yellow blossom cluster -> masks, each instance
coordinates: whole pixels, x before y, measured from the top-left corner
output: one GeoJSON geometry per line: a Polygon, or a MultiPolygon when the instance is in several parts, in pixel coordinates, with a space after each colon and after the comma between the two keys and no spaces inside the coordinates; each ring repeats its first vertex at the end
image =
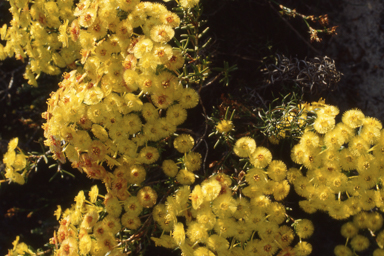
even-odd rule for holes
{"type": "Polygon", "coordinates": [[[240,194],[235,192],[237,186],[233,182],[231,177],[222,173],[215,174],[201,183],[194,186],[192,190],[189,186],[180,187],[173,195],[168,196],[165,203],[156,205],[153,210],[153,218],[164,232],[160,237],[151,237],[157,246],[162,246],[166,248],[179,248],[184,255],[278,255],[309,255],[312,250],[311,244],[301,240],[310,237],[314,231],[314,227],[311,221],[304,219],[294,223],[294,228],[284,224],[287,217],[285,206],[281,202],[288,194],[290,186],[286,179],[288,171],[286,166],[282,161],[272,160],[271,152],[267,148],[256,147],[256,142],[251,137],[242,137],[235,143],[234,151],[237,156],[249,158],[253,166],[245,175],[245,185],[240,194]],[[291,246],[296,235],[300,238],[300,242],[295,245],[291,246]],[[242,246],[236,246],[239,242],[242,246]]]}
{"type": "MultiPolygon", "coordinates": [[[[161,155],[155,143],[174,134],[176,128],[186,120],[187,110],[196,106],[199,100],[197,92],[193,89],[183,87],[176,75],[178,69],[185,65],[181,50],[174,49],[167,43],[174,35],[174,28],[180,24],[179,17],[165,8],[162,4],[136,1],[125,2],[93,1],[80,1],[74,11],[74,16],[69,29],[70,36],[66,41],[69,45],[77,44],[81,49],[83,67],[64,74],[59,90],[53,93],[48,101],[48,111],[42,115],[47,121],[43,126],[46,139],[45,144],[50,147],[53,157],[63,163],[68,159],[74,167],[83,171],[91,178],[103,180],[114,195],[123,200],[128,197],[127,184],[140,184],[146,179],[146,168],[157,161],[161,155]],[[106,162],[110,168],[117,166],[112,174],[108,172],[102,164],[106,162]],[[126,12],[126,19],[117,14],[120,10],[126,12]]],[[[199,169],[201,155],[190,151],[186,156],[186,166],[189,172],[199,169]]],[[[191,149],[191,142],[181,136],[175,140],[175,149],[185,153],[191,149]]]]}
{"type": "Polygon", "coordinates": [[[364,251],[369,248],[370,244],[369,238],[358,232],[360,231],[364,232],[367,228],[372,234],[376,232],[376,243],[380,247],[374,250],[373,255],[376,256],[384,255],[384,230],[378,231],[382,228],[383,224],[383,217],[381,213],[377,212],[372,212],[362,211],[357,214],[353,216],[353,220],[348,222],[344,223],[341,228],[341,235],[347,239],[347,243],[344,245],[339,245],[335,247],[334,252],[336,256],[349,255],[354,255],[353,251],[354,252],[360,252],[364,251]],[[350,241],[350,249],[347,245],[348,241],[350,241]]]}
{"type": "Polygon", "coordinates": [[[70,209],[66,209],[62,214],[60,205],[55,214],[60,221],[60,226],[54,237],[51,241],[58,249],[54,254],[59,256],[96,255],[104,255],[108,253],[111,255],[124,255],[122,248],[117,246],[117,242],[115,236],[119,231],[135,230],[141,227],[141,221],[139,217],[144,208],[150,208],[155,204],[157,197],[156,191],[148,187],[143,187],[138,191],[136,196],[132,195],[123,201],[119,201],[116,197],[111,194],[105,196],[99,195],[97,186],[96,185],[91,188],[89,195],[89,199],[87,201],[83,191],[80,191],[75,198],[75,202],[70,209]],[[104,201],[97,200],[98,196],[104,198],[104,201]]]}
{"type": "MultiPolygon", "coordinates": [[[[92,52],[104,61],[109,60],[111,54],[126,50],[131,43],[135,28],[140,27],[145,35],[151,41],[146,41],[135,54],[135,58],[144,57],[145,61],[142,61],[142,65],[155,66],[160,62],[164,62],[172,53],[172,49],[161,44],[169,41],[174,35],[173,28],[178,26],[180,20],[177,15],[166,11],[165,7],[160,4],[150,5],[146,3],[140,4],[140,0],[124,1],[120,0],[116,1],[95,0],[91,1],[81,0],[74,6],[75,0],[57,0],[53,1],[39,0],[34,1],[26,0],[8,0],[11,6],[10,11],[13,17],[9,27],[5,24],[0,30],[0,38],[7,41],[5,46],[0,43],[0,60],[15,56],[15,58],[24,62],[27,57],[29,59],[24,76],[30,85],[37,86],[36,80],[42,72],[52,75],[57,75],[61,73],[63,68],[77,69],[77,60],[81,59],[83,64],[92,52]],[[154,52],[164,51],[154,57],[145,53],[151,52],[152,48],[154,52]]],[[[182,0],[179,4],[185,8],[191,8],[198,4],[199,0],[182,0]]],[[[176,59],[167,64],[171,70],[184,62],[176,59]]],[[[123,54],[124,59],[128,54],[123,54]]]]}
{"type": "Polygon", "coordinates": [[[3,158],[3,162],[5,165],[5,177],[11,182],[15,182],[22,185],[25,183],[25,178],[26,170],[24,170],[27,164],[27,158],[23,153],[21,150],[17,149],[18,143],[18,138],[14,138],[9,142],[8,147],[8,151],[4,154],[3,158]]]}
{"type": "Polygon", "coordinates": [[[0,61],[8,57],[16,56],[14,57],[24,62],[28,56],[29,59],[24,76],[32,86],[37,86],[36,80],[42,72],[52,75],[57,75],[61,73],[60,69],[65,67],[76,68],[75,60],[80,58],[80,44],[69,44],[67,37],[65,45],[62,33],[67,30],[68,23],[75,19],[72,9],[74,2],[73,0],[57,1],[43,1],[45,0],[34,1],[22,0],[24,1],[10,0],[9,2],[11,6],[10,11],[13,16],[10,26],[4,25],[1,30],[1,39],[7,41],[5,46],[0,44],[0,61]]]}
{"type": "MultiPolygon", "coordinates": [[[[288,171],[287,179],[294,187],[295,192],[306,199],[299,202],[300,207],[307,213],[313,213],[318,210],[326,212],[332,217],[338,220],[343,220],[353,216],[355,221],[346,223],[342,228],[342,235],[350,241],[350,247],[357,252],[365,250],[369,247],[369,240],[362,235],[358,235],[358,229],[367,229],[374,233],[381,229],[383,222],[382,214],[378,210],[383,211],[384,207],[383,201],[384,195],[382,184],[384,165],[384,135],[381,122],[375,118],[367,117],[359,109],[352,109],[344,112],[341,118],[342,122],[336,124],[335,118],[339,112],[337,107],[321,103],[311,107],[317,114],[312,131],[309,127],[300,139],[299,143],[292,148],[291,157],[295,163],[301,165],[300,169],[292,168],[288,171]]],[[[336,246],[335,255],[353,255],[353,251],[346,246],[336,246]]],[[[377,255],[382,255],[383,251],[382,240],[376,239],[380,249],[376,250],[377,255]]]]}
{"type": "Polygon", "coordinates": [[[195,181],[195,176],[194,172],[199,171],[202,161],[201,159],[202,157],[200,153],[191,151],[194,145],[194,140],[192,136],[187,134],[182,134],[176,138],[173,144],[175,149],[179,152],[185,154],[180,163],[183,164],[183,168],[180,169],[176,163],[171,159],[164,160],[162,164],[162,169],[165,174],[170,177],[174,177],[179,184],[184,185],[192,185],[195,181]]]}

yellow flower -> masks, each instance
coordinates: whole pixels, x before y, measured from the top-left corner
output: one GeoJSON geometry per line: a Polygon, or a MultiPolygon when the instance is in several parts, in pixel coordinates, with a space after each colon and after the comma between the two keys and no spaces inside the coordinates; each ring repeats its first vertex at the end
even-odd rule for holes
{"type": "Polygon", "coordinates": [[[121,229],[120,219],[114,217],[110,215],[109,215],[103,219],[104,225],[105,223],[106,228],[110,233],[115,234],[121,229]]]}
{"type": "Polygon", "coordinates": [[[68,47],[68,33],[67,35],[68,24],[69,20],[66,20],[63,25],[62,24],[59,28],[59,31],[60,35],[58,36],[58,40],[63,43],[63,47],[68,47]]]}
{"type": "Polygon", "coordinates": [[[233,122],[229,120],[221,120],[216,126],[216,130],[220,133],[225,133],[223,134],[230,132],[234,127],[233,122]]]}
{"type": "Polygon", "coordinates": [[[327,204],[326,207],[328,211],[328,214],[333,218],[337,220],[347,219],[351,214],[351,211],[347,203],[345,203],[345,201],[340,202],[336,200],[327,200],[327,204]]]}
{"type": "Polygon", "coordinates": [[[174,28],[179,26],[180,22],[180,20],[179,16],[174,13],[168,11],[162,14],[161,14],[159,18],[161,22],[165,25],[169,25],[174,28]]]}
{"type": "Polygon", "coordinates": [[[369,126],[367,127],[375,128],[380,130],[382,129],[382,125],[381,121],[376,118],[372,117],[367,117],[363,119],[363,124],[365,127],[369,126]]]}
{"type": "Polygon", "coordinates": [[[243,137],[237,140],[233,149],[236,155],[240,157],[250,157],[252,153],[254,153],[256,149],[256,144],[255,140],[249,137],[243,137]]]}
{"type": "Polygon", "coordinates": [[[354,222],[348,222],[344,224],[343,224],[341,228],[341,235],[346,238],[352,238],[358,234],[358,228],[352,223],[354,222]]]}
{"type": "Polygon", "coordinates": [[[194,222],[189,223],[187,230],[187,232],[186,232],[188,237],[192,243],[199,242],[205,242],[208,238],[208,231],[204,224],[201,224],[197,222],[193,221],[194,222]]]}
{"type": "Polygon", "coordinates": [[[138,191],[137,196],[138,199],[140,204],[145,208],[149,208],[153,207],[156,203],[157,199],[157,194],[155,190],[148,186],[145,186],[138,191]]]}
{"type": "Polygon", "coordinates": [[[375,249],[373,252],[373,256],[383,256],[384,254],[384,250],[379,248],[375,249]]]}
{"type": "Polygon", "coordinates": [[[248,169],[247,175],[246,173],[245,179],[250,185],[263,186],[264,183],[268,182],[268,178],[264,170],[260,168],[253,168],[249,170],[248,169]]]}
{"type": "Polygon", "coordinates": [[[142,148],[139,153],[138,160],[139,161],[142,163],[147,164],[151,164],[157,161],[159,157],[159,154],[158,149],[153,147],[148,146],[143,148],[142,148]]]}
{"type": "Polygon", "coordinates": [[[237,203],[237,208],[233,215],[236,219],[243,219],[243,220],[247,218],[250,214],[251,213],[250,204],[248,199],[244,197],[236,199],[237,203]]]}
{"type": "Polygon", "coordinates": [[[161,167],[165,174],[170,177],[174,177],[176,176],[178,172],[178,168],[176,164],[173,160],[164,160],[161,167]]]}
{"type": "MultiPolygon", "coordinates": [[[[115,248],[117,244],[117,242],[115,238],[112,234],[108,233],[108,234],[98,239],[96,239],[96,243],[97,243],[100,250],[101,250],[102,254],[106,254],[109,251],[113,250],[113,248],[115,248]]],[[[93,252],[92,251],[92,255],[98,254],[93,252]]]]}
{"type": "Polygon", "coordinates": [[[166,67],[171,70],[176,70],[180,68],[184,65],[184,59],[180,49],[173,49],[173,53],[170,59],[165,64],[166,67]]]}
{"type": "Polygon", "coordinates": [[[352,256],[354,255],[351,249],[345,245],[338,245],[334,248],[334,252],[335,256],[352,256]]]}
{"type": "Polygon", "coordinates": [[[290,190],[290,185],[289,185],[287,180],[285,180],[281,182],[277,182],[273,189],[273,195],[275,199],[275,200],[280,201],[284,199],[288,194],[290,190]]]}
{"type": "Polygon", "coordinates": [[[201,165],[201,159],[202,157],[200,153],[196,152],[188,152],[190,153],[186,154],[184,161],[185,166],[188,171],[193,172],[199,170],[201,165]]]}
{"type": "Polygon", "coordinates": [[[364,125],[360,133],[360,135],[367,143],[371,145],[375,144],[379,141],[381,134],[380,129],[370,126],[366,126],[364,125]]]}
{"type": "Polygon", "coordinates": [[[174,36],[175,32],[174,31],[170,25],[155,25],[151,28],[150,33],[151,39],[156,42],[162,42],[162,43],[170,41],[174,36]]]}
{"type": "Polygon", "coordinates": [[[324,134],[331,130],[335,127],[335,119],[336,118],[323,115],[318,115],[314,123],[314,128],[318,133],[323,134],[324,134]]]}
{"type": "Polygon", "coordinates": [[[384,248],[384,230],[382,231],[381,231],[377,234],[376,239],[377,244],[380,248],[384,248]]]}
{"type": "Polygon", "coordinates": [[[105,197],[104,204],[106,208],[108,214],[109,214],[115,217],[119,217],[122,211],[122,207],[118,199],[110,194],[107,194],[105,197]]]}
{"type": "Polygon", "coordinates": [[[176,180],[182,185],[192,185],[195,181],[195,175],[191,172],[186,169],[181,169],[176,176],[176,180]]]}
{"type": "Polygon", "coordinates": [[[181,153],[186,153],[190,151],[193,147],[194,145],[194,141],[193,137],[188,134],[182,134],[175,139],[173,144],[174,144],[175,149],[181,153]]]}
{"type": "Polygon", "coordinates": [[[225,218],[230,217],[233,215],[237,208],[237,203],[235,199],[230,195],[222,195],[218,197],[213,201],[212,208],[213,212],[220,218],[225,218]]]}
{"type": "Polygon", "coordinates": [[[132,113],[132,114],[125,115],[123,118],[124,130],[126,132],[130,135],[134,134],[140,131],[143,125],[138,115],[132,113]]]}
{"type": "Polygon", "coordinates": [[[214,227],[214,231],[220,236],[225,238],[232,237],[234,234],[237,223],[233,218],[218,218],[214,227]]]}
{"type": "Polygon", "coordinates": [[[276,222],[270,221],[263,221],[258,230],[258,233],[261,239],[264,240],[269,241],[273,241],[275,235],[276,235],[279,228],[279,226],[276,222]]]}
{"type": "Polygon", "coordinates": [[[172,236],[176,243],[177,244],[179,245],[184,243],[185,239],[185,235],[184,226],[181,222],[175,223],[173,231],[172,236]]]}
{"type": "Polygon", "coordinates": [[[192,205],[193,209],[197,210],[204,201],[204,196],[202,192],[202,190],[200,185],[196,185],[191,193],[189,197],[192,203],[192,205]]]}
{"type": "Polygon", "coordinates": [[[159,114],[155,107],[150,103],[144,103],[143,106],[142,111],[142,115],[147,122],[149,122],[154,121],[159,119],[159,114]]]}
{"type": "Polygon", "coordinates": [[[367,143],[365,139],[364,139],[359,135],[357,135],[352,138],[351,139],[348,144],[348,148],[350,151],[350,152],[352,155],[357,157],[368,152],[369,148],[369,144],[367,143]]]}
{"type": "Polygon", "coordinates": [[[78,244],[75,238],[73,237],[67,237],[61,244],[60,249],[61,255],[75,256],[78,255],[78,244]]]}
{"type": "Polygon", "coordinates": [[[158,121],[155,121],[151,122],[147,122],[143,127],[143,131],[146,138],[151,141],[157,141],[161,139],[163,134],[162,133],[158,124],[158,121]]]}
{"type": "Polygon", "coordinates": [[[358,252],[363,251],[369,247],[370,243],[368,238],[362,235],[355,235],[357,236],[353,237],[350,243],[352,249],[358,252]]]}
{"type": "Polygon", "coordinates": [[[101,141],[97,140],[93,140],[89,146],[88,149],[88,154],[89,158],[93,161],[103,161],[106,153],[106,147],[101,141]]]}
{"type": "Polygon", "coordinates": [[[92,228],[96,223],[98,220],[99,216],[96,210],[94,209],[92,209],[88,211],[83,218],[83,220],[80,226],[85,229],[88,230],[92,229],[92,228]]]}
{"type": "MultiPolygon", "coordinates": [[[[285,248],[291,244],[295,236],[293,231],[290,227],[286,225],[281,225],[283,226],[280,226],[277,233],[278,235],[277,239],[278,243],[279,244],[284,248],[285,248]]],[[[284,255],[283,253],[282,255],[284,255]]]]}
{"type": "Polygon", "coordinates": [[[344,138],[341,134],[339,130],[335,129],[333,130],[328,132],[324,137],[324,143],[328,150],[329,149],[333,149],[338,150],[345,142],[344,138]]]}
{"type": "Polygon", "coordinates": [[[87,234],[83,236],[82,236],[79,241],[79,245],[80,253],[83,255],[85,255],[89,253],[91,249],[92,244],[92,240],[90,236],[87,234]]]}
{"type": "Polygon", "coordinates": [[[283,162],[279,160],[273,160],[269,165],[267,171],[268,176],[273,180],[278,182],[283,180],[286,176],[287,168],[284,162],[283,162]]]}
{"type": "Polygon", "coordinates": [[[199,209],[196,214],[196,219],[198,223],[204,224],[207,229],[210,230],[213,228],[217,220],[215,215],[209,207],[205,208],[202,207],[202,209],[199,209]]]}
{"type": "Polygon", "coordinates": [[[97,104],[103,99],[104,95],[103,91],[100,89],[102,88],[96,87],[95,86],[89,89],[86,89],[84,99],[84,103],[88,105],[95,105],[97,104]]]}
{"type": "Polygon", "coordinates": [[[181,106],[186,109],[190,109],[195,107],[198,103],[199,101],[199,94],[194,89],[190,88],[184,88],[182,91],[181,97],[182,98],[178,99],[181,106]]]}
{"type": "Polygon", "coordinates": [[[141,225],[141,221],[139,217],[134,215],[132,215],[128,212],[127,212],[122,215],[121,220],[122,225],[127,228],[133,230],[131,229],[136,229],[140,227],[141,225]]]}
{"type": "Polygon", "coordinates": [[[215,179],[209,179],[205,181],[204,181],[201,186],[201,191],[203,195],[205,201],[212,201],[219,195],[222,188],[220,182],[215,179]]]}
{"type": "Polygon", "coordinates": [[[307,150],[304,152],[303,159],[303,164],[308,170],[317,168],[321,165],[322,159],[322,155],[320,155],[320,148],[318,148],[311,150],[307,150]]]}
{"type": "Polygon", "coordinates": [[[268,240],[261,240],[260,242],[260,246],[262,254],[267,255],[273,255],[279,250],[279,246],[274,242],[271,241],[274,241],[270,239],[268,240]]]}
{"type": "Polygon", "coordinates": [[[383,225],[383,216],[381,215],[382,214],[377,212],[373,212],[368,214],[367,223],[367,228],[370,230],[374,232],[380,229],[383,225]]]}
{"type": "Polygon", "coordinates": [[[303,219],[301,220],[296,222],[295,225],[295,229],[296,233],[299,237],[304,239],[308,238],[312,235],[314,231],[314,227],[312,221],[311,221],[307,219],[303,219]]]}
{"type": "Polygon", "coordinates": [[[132,184],[140,184],[145,180],[146,176],[146,172],[145,168],[141,165],[133,165],[129,167],[127,181],[132,184]]]}
{"type": "Polygon", "coordinates": [[[307,213],[312,214],[316,212],[317,211],[316,204],[312,199],[311,201],[305,200],[301,200],[303,201],[299,201],[299,205],[302,210],[307,213]]]}
{"type": "Polygon", "coordinates": [[[365,116],[361,110],[357,109],[353,109],[345,112],[344,113],[342,117],[342,122],[352,128],[356,128],[362,126],[365,118],[365,116]]]}
{"type": "Polygon", "coordinates": [[[218,252],[227,250],[229,246],[229,243],[227,239],[216,234],[213,234],[208,238],[207,245],[210,249],[218,252]]]}
{"type": "Polygon", "coordinates": [[[143,208],[139,202],[138,198],[135,196],[129,196],[124,202],[124,208],[127,213],[132,216],[139,216],[143,209],[143,208]]]}
{"type": "Polygon", "coordinates": [[[153,41],[150,39],[141,39],[135,46],[133,50],[134,52],[134,56],[139,59],[143,57],[145,53],[150,53],[153,47],[153,41]]]}
{"type": "MultiPolygon", "coordinates": [[[[181,105],[177,104],[174,105],[168,108],[166,115],[166,120],[170,123],[177,126],[183,124],[187,117],[187,112],[181,105]]],[[[159,108],[161,107],[159,106],[158,106],[159,108]]],[[[155,104],[156,106],[156,101],[155,104]]]]}
{"type": "Polygon", "coordinates": [[[16,154],[16,156],[14,162],[12,163],[12,167],[13,167],[15,171],[19,171],[23,170],[26,166],[27,162],[26,157],[23,153],[19,153],[21,154],[16,154]]]}
{"type": "Polygon", "coordinates": [[[348,143],[351,138],[352,137],[353,137],[355,133],[354,129],[345,124],[341,122],[337,124],[335,128],[335,132],[336,130],[343,138],[344,143],[348,143]]]}
{"type": "Polygon", "coordinates": [[[312,245],[309,243],[302,241],[295,245],[294,250],[296,254],[296,255],[301,256],[306,256],[311,254],[312,250],[312,245]]]}
{"type": "Polygon", "coordinates": [[[126,102],[127,106],[128,106],[130,111],[141,111],[142,109],[143,103],[138,96],[132,93],[126,93],[124,97],[124,102],[126,102]]]}

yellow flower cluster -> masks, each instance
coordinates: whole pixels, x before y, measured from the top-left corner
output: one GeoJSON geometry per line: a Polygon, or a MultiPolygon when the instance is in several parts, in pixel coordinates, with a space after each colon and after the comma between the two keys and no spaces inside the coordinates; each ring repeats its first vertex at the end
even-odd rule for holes
{"type": "MultiPolygon", "coordinates": [[[[340,245],[335,248],[335,255],[353,255],[353,251],[359,252],[369,248],[369,239],[357,233],[360,230],[368,229],[373,234],[381,229],[383,222],[383,216],[376,209],[384,210],[382,181],[384,166],[384,133],[381,122],[375,118],[367,117],[358,109],[347,110],[342,116],[342,122],[336,124],[335,118],[340,111],[335,107],[321,103],[311,107],[316,113],[317,117],[313,126],[314,130],[307,129],[301,138],[299,143],[292,148],[291,157],[293,161],[301,166],[300,170],[295,168],[290,169],[287,176],[288,180],[294,187],[297,194],[306,199],[299,202],[300,207],[308,213],[313,213],[318,210],[325,211],[332,217],[339,220],[343,220],[353,216],[353,222],[347,222],[341,229],[342,234],[350,243],[351,250],[347,245],[340,245]]],[[[374,255],[383,255],[384,230],[375,236],[377,243],[380,248],[375,251],[374,255]]]]}
{"type": "Polygon", "coordinates": [[[181,170],[174,161],[170,159],[164,160],[162,164],[162,169],[165,174],[170,177],[174,177],[179,184],[184,185],[192,185],[195,181],[195,176],[194,172],[199,170],[202,162],[201,159],[202,157],[200,153],[191,151],[194,145],[194,140],[192,136],[187,134],[182,134],[176,138],[173,144],[175,149],[179,152],[185,154],[180,163],[184,164],[181,170]]]}
{"type": "Polygon", "coordinates": [[[251,137],[242,137],[235,144],[234,151],[238,156],[249,158],[254,167],[248,170],[245,179],[244,185],[249,185],[241,190],[241,196],[235,196],[236,186],[228,175],[221,173],[216,174],[199,184],[194,186],[191,192],[190,186],[184,186],[178,189],[174,195],[169,196],[164,204],[159,204],[154,207],[153,214],[154,219],[164,232],[160,238],[152,237],[157,246],[162,246],[168,248],[179,248],[184,255],[274,255],[279,252],[279,255],[309,255],[312,250],[311,244],[301,240],[311,236],[314,230],[311,220],[303,220],[295,222],[294,229],[284,224],[287,217],[285,206],[280,201],[287,197],[290,187],[286,179],[288,171],[286,166],[282,161],[272,160],[272,155],[268,149],[256,146],[256,142],[251,137]],[[301,239],[295,246],[291,246],[296,234],[301,239]],[[235,246],[235,242],[240,242],[241,246],[235,246]]]}
{"type": "Polygon", "coordinates": [[[370,240],[366,236],[359,234],[359,230],[363,231],[364,229],[368,229],[372,234],[378,232],[376,235],[376,242],[379,247],[373,253],[374,256],[384,255],[384,231],[377,232],[383,227],[383,217],[381,213],[377,212],[371,212],[361,211],[353,217],[353,221],[350,221],[343,224],[341,228],[341,235],[347,239],[347,243],[344,245],[339,245],[335,247],[334,252],[336,256],[349,255],[354,255],[353,251],[356,252],[360,252],[366,250],[370,245],[370,240]],[[350,241],[350,246],[352,250],[347,246],[348,241],[350,241]]]}
{"type": "MultiPolygon", "coordinates": [[[[138,229],[142,224],[139,216],[142,212],[144,208],[151,208],[156,202],[157,196],[155,191],[149,187],[143,187],[138,191],[136,196],[129,196],[125,201],[120,201],[110,193],[105,196],[100,196],[96,185],[91,188],[89,195],[89,200],[86,200],[83,190],[75,197],[75,202],[70,209],[66,209],[61,217],[59,229],[51,241],[58,249],[54,254],[60,256],[70,256],[85,255],[89,254],[94,255],[104,255],[108,253],[112,255],[124,255],[122,249],[117,247],[117,243],[115,236],[118,232],[138,229]],[[97,197],[103,197],[105,202],[97,201],[97,197]]],[[[55,214],[59,220],[61,213],[61,207],[59,206],[55,214]]]]}
{"type": "Polygon", "coordinates": [[[4,154],[3,158],[3,162],[5,165],[5,177],[11,182],[15,182],[22,185],[25,183],[25,176],[26,170],[22,172],[25,168],[27,164],[27,160],[25,155],[19,150],[15,151],[17,148],[18,142],[18,138],[14,138],[9,142],[8,147],[8,151],[4,154]]]}
{"type": "MultiPolygon", "coordinates": [[[[132,35],[136,27],[141,27],[145,35],[149,40],[144,41],[135,51],[135,58],[130,58],[131,64],[127,62],[126,66],[134,63],[136,58],[144,57],[141,65],[155,67],[159,62],[163,63],[170,59],[172,48],[161,44],[169,41],[174,35],[173,28],[178,26],[180,21],[178,16],[167,11],[163,5],[159,4],[140,3],[140,0],[124,1],[111,1],[99,0],[89,1],[81,0],[74,9],[74,0],[60,0],[53,1],[39,0],[35,1],[23,0],[8,0],[11,6],[10,11],[13,16],[10,26],[4,25],[0,30],[0,38],[7,41],[5,46],[0,43],[0,60],[15,56],[15,58],[24,62],[28,56],[29,60],[24,76],[30,85],[37,86],[36,80],[42,72],[52,75],[60,74],[62,68],[76,69],[76,61],[82,59],[83,64],[92,51],[101,61],[108,61],[111,54],[126,50],[132,42],[132,35]],[[148,55],[150,51],[155,52],[155,56],[148,55]],[[128,19],[121,20],[124,15],[128,19]]],[[[173,70],[184,63],[178,51],[177,57],[166,65],[169,69],[173,70]]],[[[191,8],[198,4],[199,0],[182,0],[179,4],[185,8],[191,8]]],[[[127,57],[125,52],[122,57],[127,57]]]]}
{"type": "Polygon", "coordinates": [[[291,155],[294,162],[303,166],[307,170],[305,175],[297,169],[292,169],[289,180],[294,186],[296,192],[307,199],[300,203],[301,207],[309,213],[319,210],[327,211],[331,216],[337,219],[345,219],[364,210],[368,211],[375,207],[381,208],[383,204],[377,185],[381,180],[381,174],[384,167],[384,157],[382,149],[384,144],[382,126],[377,119],[364,116],[360,110],[350,110],[343,113],[342,122],[335,125],[336,107],[327,106],[318,110],[319,114],[314,124],[315,132],[308,130],[302,136],[299,143],[293,147],[291,155]],[[320,128],[315,125],[320,123],[320,128]]]}
{"type": "Polygon", "coordinates": [[[31,85],[37,86],[36,78],[43,72],[52,75],[57,75],[61,73],[60,69],[65,67],[76,68],[75,62],[80,56],[80,44],[63,44],[64,39],[62,34],[69,22],[73,21],[75,17],[72,10],[73,4],[73,0],[59,1],[47,1],[41,0],[32,2],[27,0],[22,1],[14,0],[9,1],[11,6],[10,11],[13,16],[10,28],[4,25],[1,30],[1,39],[7,41],[6,46],[0,45],[0,60],[4,60],[7,57],[15,56],[15,58],[24,61],[28,56],[29,59],[24,76],[31,85]],[[65,21],[63,25],[61,21],[65,21]]]}
{"type": "MultiPolygon", "coordinates": [[[[64,163],[67,157],[73,166],[83,171],[91,178],[103,180],[114,195],[123,201],[127,196],[127,184],[141,184],[146,178],[146,166],[155,163],[160,157],[159,149],[154,146],[148,146],[148,143],[155,143],[173,134],[178,126],[186,120],[187,110],[196,106],[200,98],[195,90],[183,87],[174,72],[185,64],[180,50],[175,50],[167,43],[174,35],[174,28],[180,24],[180,18],[162,5],[157,3],[133,1],[128,2],[124,1],[113,2],[109,1],[80,1],[74,12],[74,17],[70,24],[68,45],[77,44],[81,49],[83,67],[64,74],[59,90],[53,93],[48,101],[48,111],[42,115],[47,121],[43,126],[46,139],[45,144],[51,148],[54,158],[64,163]],[[112,174],[107,172],[102,165],[105,161],[109,167],[118,166],[112,174]],[[122,19],[119,11],[127,12],[126,18],[122,19]],[[138,35],[135,31],[144,33],[138,35]]],[[[199,158],[192,152],[186,155],[186,165],[190,172],[198,169],[199,158]]],[[[175,140],[175,147],[181,152],[187,152],[191,147],[191,142],[181,137],[175,140]]],[[[62,36],[67,35],[65,29],[62,36]]]]}

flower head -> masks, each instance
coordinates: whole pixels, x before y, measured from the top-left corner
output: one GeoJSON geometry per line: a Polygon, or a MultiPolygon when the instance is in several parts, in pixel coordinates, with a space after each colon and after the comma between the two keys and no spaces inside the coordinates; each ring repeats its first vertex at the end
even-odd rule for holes
{"type": "Polygon", "coordinates": [[[216,126],[216,130],[220,133],[225,133],[223,134],[230,132],[234,127],[233,122],[229,120],[221,120],[216,126]]]}
{"type": "Polygon", "coordinates": [[[252,153],[256,150],[256,144],[255,140],[249,137],[243,137],[238,140],[237,140],[233,149],[236,155],[240,157],[250,157],[252,153]]]}
{"type": "Polygon", "coordinates": [[[352,128],[356,128],[362,126],[365,118],[365,116],[361,110],[357,109],[353,109],[345,112],[344,113],[342,117],[342,122],[352,128]]]}

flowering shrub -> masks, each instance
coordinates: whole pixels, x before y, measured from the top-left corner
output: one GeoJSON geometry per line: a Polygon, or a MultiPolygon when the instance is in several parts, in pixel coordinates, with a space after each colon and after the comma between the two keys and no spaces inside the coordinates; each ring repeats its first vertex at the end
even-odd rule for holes
{"type": "MultiPolygon", "coordinates": [[[[202,8],[198,0],[182,0],[167,4],[175,6],[172,13],[164,4],[135,1],[78,1],[68,0],[46,1],[10,0],[13,19],[10,27],[4,25],[0,32],[2,40],[7,40],[5,47],[0,44],[0,60],[11,57],[28,62],[24,76],[30,85],[37,86],[40,73],[63,76],[58,89],[50,94],[47,111],[43,113],[44,145],[50,149],[47,154],[24,153],[18,146],[18,138],[12,139],[3,157],[5,181],[23,185],[40,160],[51,156],[58,167],[58,173],[69,174],[60,167],[67,162],[97,184],[78,192],[71,207],[64,209],[59,205],[54,213],[59,223],[44,251],[35,251],[17,238],[7,255],[120,255],[137,253],[150,243],[190,256],[209,255],[310,255],[313,250],[309,240],[316,230],[316,223],[296,215],[296,211],[287,207],[286,198],[293,193],[303,211],[310,214],[321,210],[336,220],[345,221],[340,232],[347,242],[334,248],[335,255],[352,255],[370,248],[371,242],[376,244],[373,255],[384,255],[384,245],[382,180],[384,143],[381,121],[366,116],[360,110],[354,109],[344,112],[340,122],[335,122],[340,109],[323,101],[304,103],[294,98],[285,97],[280,106],[270,105],[270,109],[256,109],[225,98],[219,110],[208,117],[202,104],[207,128],[200,139],[193,131],[181,127],[188,118],[188,112],[199,104],[201,90],[211,71],[209,58],[201,53],[210,42],[201,40],[206,32],[200,19],[202,8]],[[216,141],[213,148],[218,151],[226,147],[226,152],[206,169],[206,156],[196,150],[210,129],[209,137],[216,141]],[[292,141],[290,159],[280,158],[269,148],[286,140],[292,141]]],[[[236,69],[225,64],[219,75],[224,75],[223,82],[228,83],[228,72],[236,69]]]]}

